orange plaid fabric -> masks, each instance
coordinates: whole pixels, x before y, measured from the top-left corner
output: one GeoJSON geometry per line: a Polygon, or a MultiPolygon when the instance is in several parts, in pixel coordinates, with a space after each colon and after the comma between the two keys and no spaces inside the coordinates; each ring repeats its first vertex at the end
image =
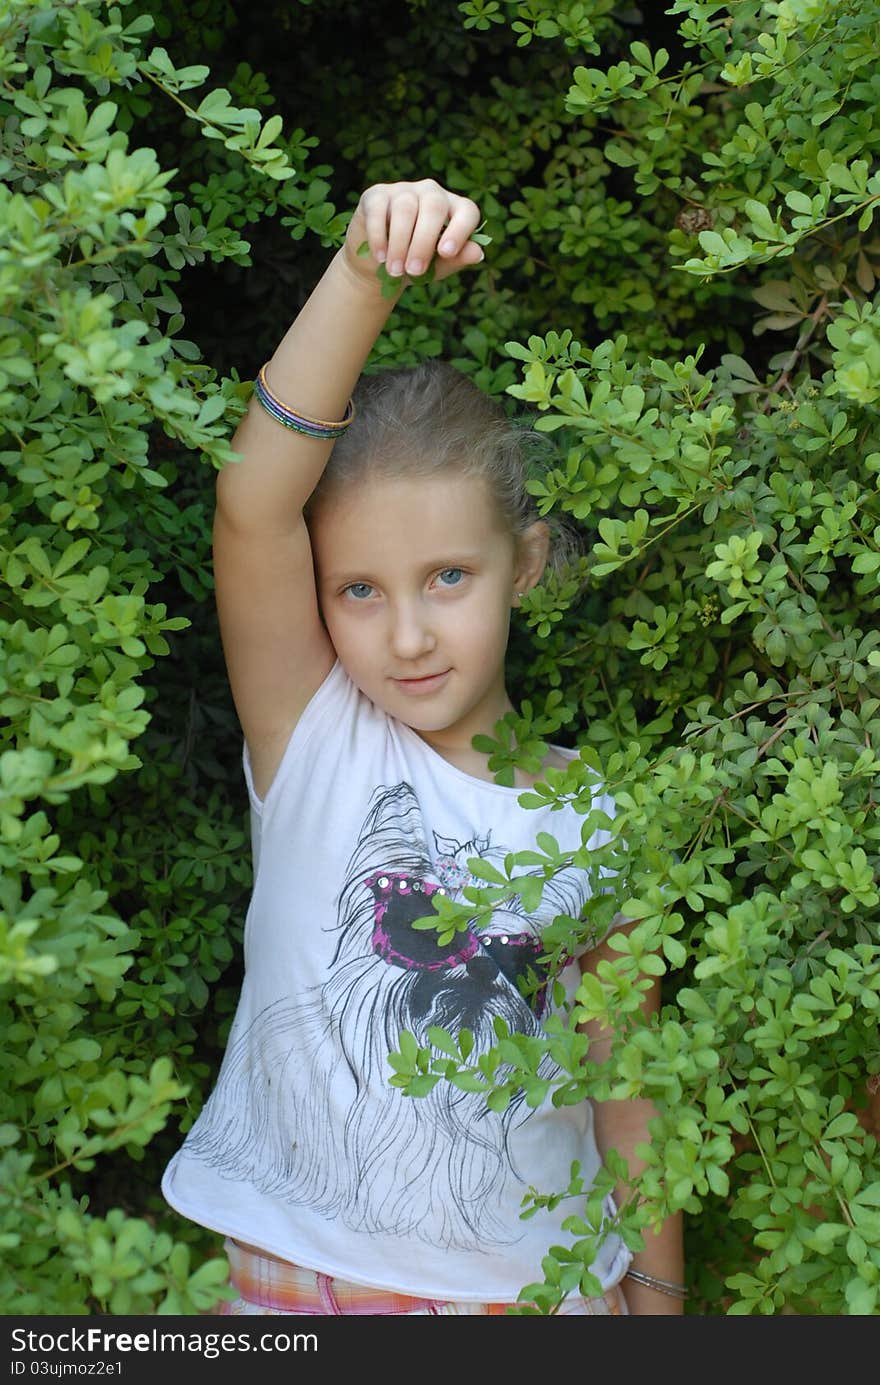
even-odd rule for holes
{"type": "MultiPolygon", "coordinates": [[[[459,1303],[416,1297],[360,1285],[312,1271],[253,1251],[232,1240],[226,1240],[225,1247],[230,1266],[230,1282],[239,1295],[237,1300],[223,1303],[222,1314],[231,1315],[506,1315],[509,1305],[505,1303],[459,1303]]],[[[595,1315],[623,1315],[627,1310],[620,1290],[616,1286],[599,1299],[567,1301],[562,1310],[564,1314],[595,1315]]]]}

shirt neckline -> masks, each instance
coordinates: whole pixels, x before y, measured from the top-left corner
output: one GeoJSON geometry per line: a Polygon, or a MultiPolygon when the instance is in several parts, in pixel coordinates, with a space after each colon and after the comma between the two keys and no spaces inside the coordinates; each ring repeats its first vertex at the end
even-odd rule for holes
{"type": "MultiPolygon", "coordinates": [[[[518,797],[535,789],[534,785],[516,786],[508,786],[470,774],[449,761],[405,723],[387,714],[390,723],[397,728],[405,740],[419,749],[427,761],[434,762],[446,773],[473,788],[490,790],[508,797],[518,797]]],[[[570,761],[578,759],[580,754],[575,750],[553,744],[552,749],[570,761]]]]}

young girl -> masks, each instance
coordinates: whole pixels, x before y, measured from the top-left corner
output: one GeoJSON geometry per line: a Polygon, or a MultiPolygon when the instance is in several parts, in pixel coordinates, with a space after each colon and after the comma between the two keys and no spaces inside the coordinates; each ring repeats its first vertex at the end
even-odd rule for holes
{"type": "MultiPolygon", "coordinates": [[[[533,1108],[515,1100],[502,1115],[443,1081],[426,1097],[411,1098],[389,1084],[388,1056],[406,1030],[424,1045],[431,1025],[473,1032],[476,1054],[494,1046],[496,1015],[518,1034],[541,1035],[552,987],[523,984],[541,971],[541,931],[560,912],[578,917],[591,890],[587,871],[569,867],[547,885],[537,913],[510,902],[447,943],[412,922],[433,914],[432,895],[460,898],[475,857],[501,862],[548,830],[567,851],[581,848],[580,815],[519,807],[527,775],[502,788],[471,741],[510,711],[504,668],[511,610],[542,577],[550,535],[529,504],[516,432],[499,409],[450,366],[368,375],[348,401],[395,300],[381,292],[378,265],[401,286],[433,264],[437,280],[480,261],[477,205],[426,180],[370,187],[360,199],[343,245],[258,379],[253,400],[232,442],[243,458],[219,474],[214,535],[216,589],[226,663],[245,741],[244,771],[251,800],[255,879],[245,930],[245,978],[218,1083],[163,1178],[163,1194],[179,1213],[225,1236],[239,1313],[503,1314],[527,1283],[543,1280],[541,1262],[571,1206],[520,1219],[527,1186],[550,1192],[567,1186],[572,1160],[594,1178],[604,1149],[616,1147],[635,1169],[651,1110],[644,1102],[533,1108]]],[[[675,1218],[635,1258],[610,1234],[592,1266],[605,1296],[566,1299],[560,1312],[585,1315],[682,1312],[681,1236],[675,1218]]],[[[603,943],[579,960],[586,969],[611,954],[603,943]]],[[[560,975],[573,998],[579,965],[570,963],[560,975]]],[[[551,749],[547,766],[565,766],[573,751],[551,749]]]]}

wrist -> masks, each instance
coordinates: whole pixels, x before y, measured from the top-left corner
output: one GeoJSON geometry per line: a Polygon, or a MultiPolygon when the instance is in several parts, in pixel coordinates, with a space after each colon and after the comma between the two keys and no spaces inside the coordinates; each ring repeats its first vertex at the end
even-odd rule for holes
{"type": "Polygon", "coordinates": [[[397,280],[390,280],[386,275],[380,279],[378,267],[370,255],[360,256],[346,244],[338,252],[331,264],[331,269],[337,269],[349,288],[364,301],[377,305],[382,305],[389,313],[401,295],[408,281],[402,276],[397,280]],[[386,286],[390,283],[394,284],[396,292],[392,295],[386,286]]]}
{"type": "Polygon", "coordinates": [[[623,1277],[642,1288],[683,1302],[688,1296],[688,1292],[682,1276],[677,1275],[673,1278],[668,1278],[636,1267],[632,1264],[623,1277]]]}

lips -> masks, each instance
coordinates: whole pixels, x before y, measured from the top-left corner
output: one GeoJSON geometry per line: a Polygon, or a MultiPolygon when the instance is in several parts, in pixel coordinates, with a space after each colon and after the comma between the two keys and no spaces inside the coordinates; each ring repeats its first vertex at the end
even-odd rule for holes
{"type": "Polygon", "coordinates": [[[403,691],[409,693],[427,693],[439,688],[447,677],[450,671],[448,669],[438,673],[426,675],[418,678],[395,678],[391,681],[403,691]]]}

